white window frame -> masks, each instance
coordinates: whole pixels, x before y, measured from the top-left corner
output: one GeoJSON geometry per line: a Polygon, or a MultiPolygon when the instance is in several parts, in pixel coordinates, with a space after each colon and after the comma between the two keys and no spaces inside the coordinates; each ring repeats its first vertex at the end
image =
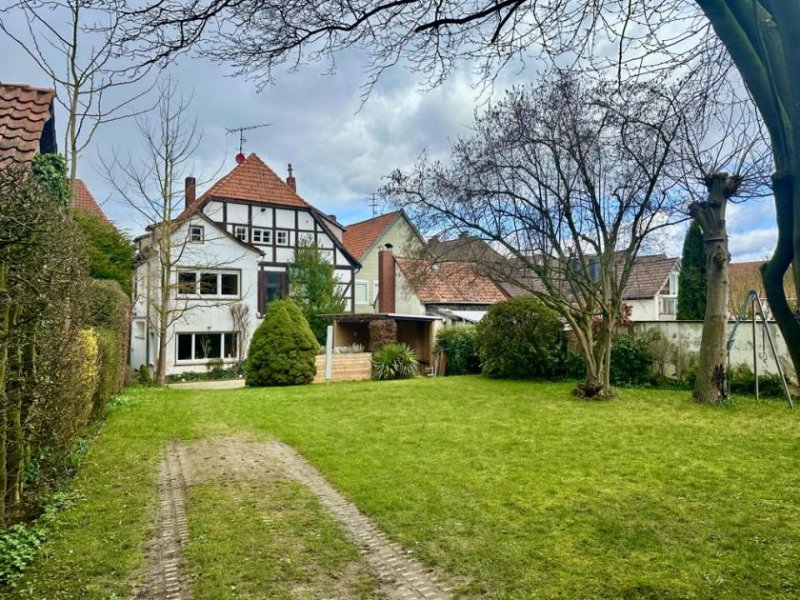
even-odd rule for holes
{"type": "Polygon", "coordinates": [[[234,237],[239,240],[243,242],[248,242],[248,230],[247,226],[241,225],[234,225],[234,237]]]}
{"type": "Polygon", "coordinates": [[[252,237],[253,243],[262,244],[272,244],[272,230],[265,228],[255,228],[255,226],[252,230],[252,237]],[[259,239],[255,239],[258,237],[259,239]]]}
{"type": "Polygon", "coordinates": [[[240,270],[220,270],[196,268],[194,269],[179,269],[176,278],[176,297],[181,298],[204,299],[232,299],[241,297],[242,278],[240,270]],[[200,293],[201,285],[201,279],[203,274],[214,274],[216,277],[216,291],[212,294],[204,294],[200,293]],[[237,278],[237,290],[236,294],[222,294],[222,275],[235,275],[237,278]],[[195,276],[194,291],[190,293],[181,292],[179,280],[182,273],[193,273],[195,276]]]}
{"type": "Polygon", "coordinates": [[[354,284],[353,297],[355,304],[369,304],[369,280],[364,280],[356,279],[354,284]],[[363,290],[363,300],[359,295],[359,290],[361,287],[363,290]]]}
{"type": "Polygon", "coordinates": [[[290,243],[289,238],[290,238],[288,230],[276,230],[275,245],[284,246],[289,246],[290,243]],[[285,238],[283,242],[280,241],[282,236],[285,238]]]}
{"type": "Polygon", "coordinates": [[[679,272],[671,272],[669,278],[669,288],[670,294],[668,295],[674,296],[678,296],[679,282],[679,272]]]}
{"type": "Polygon", "coordinates": [[[206,331],[202,332],[177,332],[175,339],[175,362],[180,365],[191,364],[204,364],[211,360],[216,360],[215,358],[195,357],[196,343],[195,338],[199,335],[217,335],[221,336],[220,343],[220,354],[224,355],[226,336],[237,336],[236,351],[236,355],[228,357],[224,356],[218,357],[225,361],[233,361],[238,359],[241,349],[241,339],[237,332],[229,331],[216,331],[212,332],[206,331]],[[187,336],[191,336],[191,353],[192,357],[188,359],[179,359],[179,342],[180,336],[187,336]]]}
{"type": "Polygon", "coordinates": [[[189,225],[189,242],[194,243],[204,243],[204,226],[200,225],[189,225]]]}

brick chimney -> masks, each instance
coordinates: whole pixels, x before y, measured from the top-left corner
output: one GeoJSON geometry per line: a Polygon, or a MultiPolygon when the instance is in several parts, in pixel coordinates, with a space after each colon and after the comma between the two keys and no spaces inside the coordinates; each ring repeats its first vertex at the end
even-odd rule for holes
{"type": "Polygon", "coordinates": [[[287,185],[294,191],[296,192],[296,180],[293,174],[293,168],[290,162],[288,165],[288,176],[286,180],[287,185]]]}
{"type": "Polygon", "coordinates": [[[396,264],[391,247],[379,250],[378,257],[378,278],[379,286],[377,311],[380,313],[394,313],[396,310],[395,302],[396,294],[396,264]]]}
{"type": "Polygon", "coordinates": [[[189,209],[195,202],[196,198],[196,182],[195,178],[190,176],[185,178],[185,209],[189,209]]]}

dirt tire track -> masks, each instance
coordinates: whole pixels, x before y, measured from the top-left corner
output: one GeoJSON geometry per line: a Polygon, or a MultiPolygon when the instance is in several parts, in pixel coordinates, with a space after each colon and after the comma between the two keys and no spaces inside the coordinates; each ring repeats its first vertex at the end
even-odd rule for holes
{"type": "Polygon", "coordinates": [[[448,590],[437,585],[431,573],[427,571],[415,560],[409,558],[399,545],[390,541],[372,522],[369,518],[361,513],[354,504],[345,499],[307,460],[289,446],[277,441],[272,441],[267,445],[270,451],[288,475],[307,486],[318,498],[320,502],[336,520],[340,522],[361,549],[366,559],[384,583],[385,592],[391,597],[400,600],[449,600],[451,596],[448,590]]]}
{"type": "Polygon", "coordinates": [[[173,440],[166,449],[159,467],[157,532],[150,542],[147,581],[133,597],[137,599],[170,600],[191,600],[191,593],[182,566],[182,551],[188,540],[188,526],[185,512],[186,492],[186,484],[179,445],[173,440]]]}
{"type": "Polygon", "coordinates": [[[370,567],[380,579],[383,592],[392,600],[451,600],[450,589],[439,585],[431,572],[426,570],[397,544],[392,542],[351,502],[347,500],[301,455],[291,447],[278,441],[260,443],[238,438],[219,438],[206,440],[190,445],[182,445],[174,441],[169,444],[160,463],[158,493],[159,503],[155,535],[150,544],[147,581],[132,597],[137,600],[191,600],[190,584],[183,571],[182,550],[188,542],[188,528],[185,510],[187,486],[196,483],[214,481],[221,484],[234,478],[259,479],[280,476],[297,481],[312,491],[329,514],[344,527],[349,537],[356,543],[370,567]]]}

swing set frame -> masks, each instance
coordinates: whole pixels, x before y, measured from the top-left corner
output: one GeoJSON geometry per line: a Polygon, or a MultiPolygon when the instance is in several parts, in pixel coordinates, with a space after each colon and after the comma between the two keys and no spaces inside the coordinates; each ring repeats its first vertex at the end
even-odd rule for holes
{"type": "Polygon", "coordinates": [[[752,307],[752,328],[753,350],[753,369],[755,377],[755,391],[756,399],[759,399],[758,361],[757,349],[757,327],[756,312],[758,311],[762,325],[762,346],[764,337],[768,339],[773,358],[779,375],[781,379],[789,408],[794,408],[793,402],[785,374],[777,353],[777,348],[770,329],[764,308],[757,290],[750,290],[745,297],[727,340],[727,368],[728,386],[730,390],[731,353],[739,323],[748,320],[746,312],[749,303],[752,307]]]}

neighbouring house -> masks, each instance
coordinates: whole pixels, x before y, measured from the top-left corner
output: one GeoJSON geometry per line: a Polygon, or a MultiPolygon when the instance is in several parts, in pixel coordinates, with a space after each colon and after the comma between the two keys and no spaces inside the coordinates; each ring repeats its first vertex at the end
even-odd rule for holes
{"type": "Polygon", "coordinates": [[[389,247],[402,256],[417,256],[425,247],[425,241],[403,211],[399,210],[346,226],[343,236],[343,243],[352,256],[361,263],[361,268],[356,274],[354,285],[355,313],[375,313],[379,288],[378,267],[378,257],[380,250],[389,247]]]}
{"type": "Polygon", "coordinates": [[[677,308],[678,283],[680,271],[680,258],[669,257],[664,254],[637,257],[630,275],[628,283],[623,291],[623,299],[631,308],[630,319],[634,321],[672,321],[676,319],[677,308]]]}
{"type": "Polygon", "coordinates": [[[55,90],[44,88],[39,88],[24,84],[0,83],[0,168],[5,168],[29,164],[37,154],[53,153],[57,151],[54,108],[55,90]]]}
{"type": "Polygon", "coordinates": [[[477,323],[485,314],[489,307],[510,297],[501,287],[489,277],[477,271],[472,263],[457,261],[439,261],[423,259],[396,257],[388,249],[381,252],[382,267],[381,272],[383,281],[395,288],[395,303],[402,307],[401,313],[420,314],[442,317],[444,324],[477,323]]]}
{"type": "MultiPolygon", "coordinates": [[[[321,248],[325,258],[332,263],[349,311],[353,310],[353,282],[359,263],[343,245],[344,228],[334,217],[324,214],[298,195],[291,168],[285,182],[255,154],[251,154],[198,198],[194,178],[186,178],[184,211],[171,223],[174,266],[170,288],[171,315],[167,343],[167,374],[205,370],[210,360],[221,359],[229,365],[246,355],[249,339],[272,301],[288,295],[287,267],[293,262],[295,249],[301,243],[312,243],[321,248]],[[235,305],[246,308],[248,315],[245,331],[237,327],[230,309],[235,305]]],[[[157,229],[151,228],[148,233],[136,239],[139,255],[135,278],[136,285],[131,341],[131,366],[155,365],[158,327],[153,312],[158,300],[158,280],[160,268],[153,249],[157,229]]]]}
{"type": "MultiPolygon", "coordinates": [[[[55,92],[48,88],[39,88],[24,84],[0,83],[0,168],[29,164],[37,154],[57,153],[54,106],[55,92]]],[[[92,212],[107,222],[110,222],[83,181],[77,178],[71,205],[78,209],[92,212]]]]}
{"type": "MultiPolygon", "coordinates": [[[[635,321],[644,321],[675,320],[677,311],[678,280],[680,272],[680,259],[662,254],[637,257],[626,286],[623,291],[623,300],[630,306],[631,312],[630,318],[635,321]]],[[[435,237],[429,243],[430,252],[439,261],[462,261],[471,262],[479,266],[482,273],[495,280],[496,284],[509,296],[514,297],[530,295],[530,289],[544,291],[543,287],[535,275],[517,277],[521,280],[528,279],[527,290],[504,280],[502,273],[506,272],[509,261],[484,241],[474,236],[463,234],[454,239],[443,241],[435,237]]]]}
{"type": "Polygon", "coordinates": [[[378,249],[378,291],[376,311],[334,316],[334,343],[338,346],[360,345],[369,350],[373,350],[376,339],[387,341],[387,328],[392,332],[388,338],[408,345],[415,351],[423,371],[428,370],[432,364],[437,329],[443,325],[478,322],[492,304],[505,300],[509,296],[488,277],[477,272],[472,263],[455,261],[440,261],[418,258],[396,257],[391,246],[378,249]]]}
{"type": "Polygon", "coordinates": [[[73,191],[72,204],[73,208],[91,213],[99,217],[107,223],[111,223],[87,186],[82,179],[76,179],[75,183],[75,187],[73,191]]]}
{"type": "MultiPolygon", "coordinates": [[[[730,263],[728,272],[729,288],[729,311],[731,318],[735,319],[740,312],[749,291],[755,290],[758,294],[768,319],[772,319],[770,309],[767,301],[760,270],[765,261],[749,261],[751,262],[730,263]]],[[[790,306],[796,306],[796,294],[790,268],[784,278],[784,287],[786,296],[790,306]]],[[[750,314],[750,307],[745,307],[746,314],[750,314]]]]}

